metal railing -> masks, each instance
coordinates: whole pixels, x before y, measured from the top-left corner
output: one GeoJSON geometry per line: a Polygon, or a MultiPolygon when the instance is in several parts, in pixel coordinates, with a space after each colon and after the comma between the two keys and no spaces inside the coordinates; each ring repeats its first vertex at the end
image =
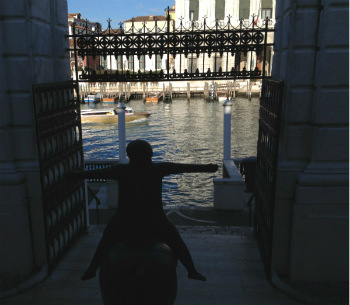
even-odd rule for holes
{"type": "Polygon", "coordinates": [[[255,195],[255,204],[254,225],[255,233],[262,258],[264,264],[267,277],[271,278],[271,263],[273,234],[274,212],[277,164],[280,130],[281,114],[283,87],[283,82],[278,80],[264,79],[262,85],[262,89],[260,103],[259,131],[258,140],[256,170],[255,195]]]}
{"type": "MultiPolygon", "coordinates": [[[[93,160],[85,159],[84,162],[84,169],[87,170],[96,170],[101,169],[115,165],[116,165],[120,162],[117,160],[106,159],[100,160],[93,160]]],[[[88,182],[101,183],[105,183],[106,181],[106,179],[88,179],[88,182]]]]}
{"type": "Polygon", "coordinates": [[[84,182],[80,181],[69,181],[64,178],[65,174],[73,170],[83,169],[83,157],[82,136],[80,120],[80,104],[74,97],[74,90],[78,90],[75,83],[63,83],[33,85],[33,99],[35,112],[41,183],[47,252],[49,273],[77,238],[85,232],[87,223],[86,218],[84,182]]]}
{"type": "Polygon", "coordinates": [[[169,13],[166,22],[160,26],[156,19],[152,28],[144,22],[142,26],[137,26],[133,19],[128,30],[124,30],[121,24],[119,30],[112,30],[109,20],[108,30],[98,33],[90,33],[85,29],[79,31],[73,23],[73,34],[67,36],[74,41],[69,51],[74,53],[76,76],[77,81],[104,82],[144,82],[196,80],[215,79],[259,79],[268,77],[266,67],[268,59],[267,49],[273,47],[273,42],[268,40],[268,34],[274,32],[268,18],[257,22],[254,15],[250,23],[242,19],[238,26],[232,25],[230,15],[226,23],[216,20],[213,26],[204,18],[199,28],[196,22],[186,23],[181,20],[180,24],[176,29],[169,13]],[[99,58],[101,62],[110,62],[119,60],[119,67],[113,70],[111,63],[109,69],[102,69],[100,64],[98,69],[85,71],[78,77],[78,57],[91,62],[99,58]],[[154,70],[146,70],[145,60],[146,56],[154,59],[154,70]],[[166,58],[164,68],[159,68],[158,61],[166,58]],[[241,68],[241,57],[245,57],[244,66],[241,68]],[[212,67],[207,67],[208,61],[213,61],[212,67]],[[144,64],[135,64],[136,60],[140,62],[144,64]]]}

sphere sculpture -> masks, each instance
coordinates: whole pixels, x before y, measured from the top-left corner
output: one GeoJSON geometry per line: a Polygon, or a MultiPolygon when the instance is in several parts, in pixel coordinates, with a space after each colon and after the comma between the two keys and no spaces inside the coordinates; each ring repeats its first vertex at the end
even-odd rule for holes
{"type": "Polygon", "coordinates": [[[164,243],[152,237],[140,236],[139,237],[129,238],[124,241],[119,243],[108,250],[101,264],[99,279],[101,293],[104,305],[172,305],[175,300],[177,292],[177,276],[176,272],[177,258],[169,247],[164,243]]]}

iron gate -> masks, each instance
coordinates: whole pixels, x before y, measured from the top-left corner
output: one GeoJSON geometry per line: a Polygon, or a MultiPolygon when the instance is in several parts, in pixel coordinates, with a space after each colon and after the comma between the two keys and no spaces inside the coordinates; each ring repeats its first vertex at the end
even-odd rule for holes
{"type": "Polygon", "coordinates": [[[80,119],[80,106],[78,101],[74,99],[74,92],[77,86],[72,83],[57,83],[45,85],[33,85],[33,96],[36,120],[38,148],[39,156],[44,214],[49,272],[71,245],[86,229],[85,189],[83,181],[68,181],[63,178],[65,174],[75,169],[83,169],[83,158],[82,139],[80,119]]]}
{"type": "Polygon", "coordinates": [[[258,23],[255,15],[249,23],[242,20],[235,27],[231,22],[230,15],[226,24],[221,21],[216,20],[215,25],[210,26],[204,17],[203,22],[195,21],[186,24],[181,21],[180,25],[176,28],[171,19],[168,10],[166,24],[158,27],[156,19],[153,28],[148,28],[145,22],[140,28],[132,19],[130,28],[124,31],[122,24],[118,30],[112,30],[109,20],[108,29],[100,33],[91,32],[86,22],[86,27],[80,30],[73,24],[72,34],[68,36],[71,42],[69,50],[75,59],[76,80],[78,80],[78,58],[95,60],[97,58],[104,62],[124,58],[128,63],[126,68],[122,64],[113,71],[111,63],[109,70],[103,68],[101,63],[97,69],[83,70],[78,81],[94,82],[125,82],[202,80],[207,79],[213,80],[228,79],[260,79],[267,76],[266,64],[270,59],[268,54],[273,44],[273,40],[267,36],[275,30],[271,26],[268,18],[258,23]],[[144,66],[135,66],[135,60],[145,59],[145,55],[155,60],[155,70],[146,71],[144,66]],[[237,66],[237,59],[245,56],[247,60],[245,67],[237,66]],[[166,56],[166,66],[159,69],[156,61],[166,56]],[[208,60],[214,60],[212,69],[208,68],[208,60]]]}
{"type": "Polygon", "coordinates": [[[274,211],[277,163],[279,140],[283,86],[283,82],[269,79],[264,79],[262,85],[262,89],[260,102],[259,129],[257,153],[256,180],[256,198],[254,227],[257,241],[265,268],[267,277],[271,278],[271,262],[273,231],[274,211]]]}

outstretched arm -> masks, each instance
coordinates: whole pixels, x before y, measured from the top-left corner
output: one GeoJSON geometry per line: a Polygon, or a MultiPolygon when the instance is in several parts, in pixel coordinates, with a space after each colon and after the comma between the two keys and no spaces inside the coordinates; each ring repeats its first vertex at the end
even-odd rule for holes
{"type": "Polygon", "coordinates": [[[68,173],[65,177],[69,180],[93,179],[116,179],[117,175],[117,166],[112,166],[102,169],[95,170],[79,171],[75,171],[68,173]]]}
{"type": "Polygon", "coordinates": [[[218,165],[216,164],[191,164],[171,163],[163,163],[165,168],[165,175],[175,174],[182,173],[187,173],[206,172],[214,172],[218,170],[218,165]]]}

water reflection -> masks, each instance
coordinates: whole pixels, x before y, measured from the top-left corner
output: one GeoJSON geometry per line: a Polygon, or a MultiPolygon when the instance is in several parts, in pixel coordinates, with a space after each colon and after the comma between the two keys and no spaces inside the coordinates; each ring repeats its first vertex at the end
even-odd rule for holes
{"type": "MultiPolygon", "coordinates": [[[[223,155],[223,102],[208,103],[201,99],[192,99],[191,101],[176,99],[170,104],[160,103],[156,105],[148,105],[139,100],[128,103],[135,111],[151,111],[152,115],[148,119],[126,123],[126,135],[127,143],[138,138],[146,140],[152,144],[154,152],[154,161],[165,161],[191,163],[216,163],[221,166],[223,155]]],[[[186,174],[166,177],[163,184],[163,200],[165,205],[188,206],[202,206],[207,207],[213,205],[213,174],[202,173],[200,174],[186,174]]],[[[242,98],[238,98],[233,101],[232,112],[232,158],[239,158],[256,155],[256,150],[258,133],[259,99],[249,100],[242,98]]],[[[84,159],[111,159],[118,158],[118,135],[117,124],[83,124],[84,159]]],[[[114,106],[93,105],[98,108],[102,107],[109,108],[114,106]]],[[[221,177],[220,169],[215,175],[221,177]]],[[[82,108],[92,107],[83,104],[82,108]]]]}

